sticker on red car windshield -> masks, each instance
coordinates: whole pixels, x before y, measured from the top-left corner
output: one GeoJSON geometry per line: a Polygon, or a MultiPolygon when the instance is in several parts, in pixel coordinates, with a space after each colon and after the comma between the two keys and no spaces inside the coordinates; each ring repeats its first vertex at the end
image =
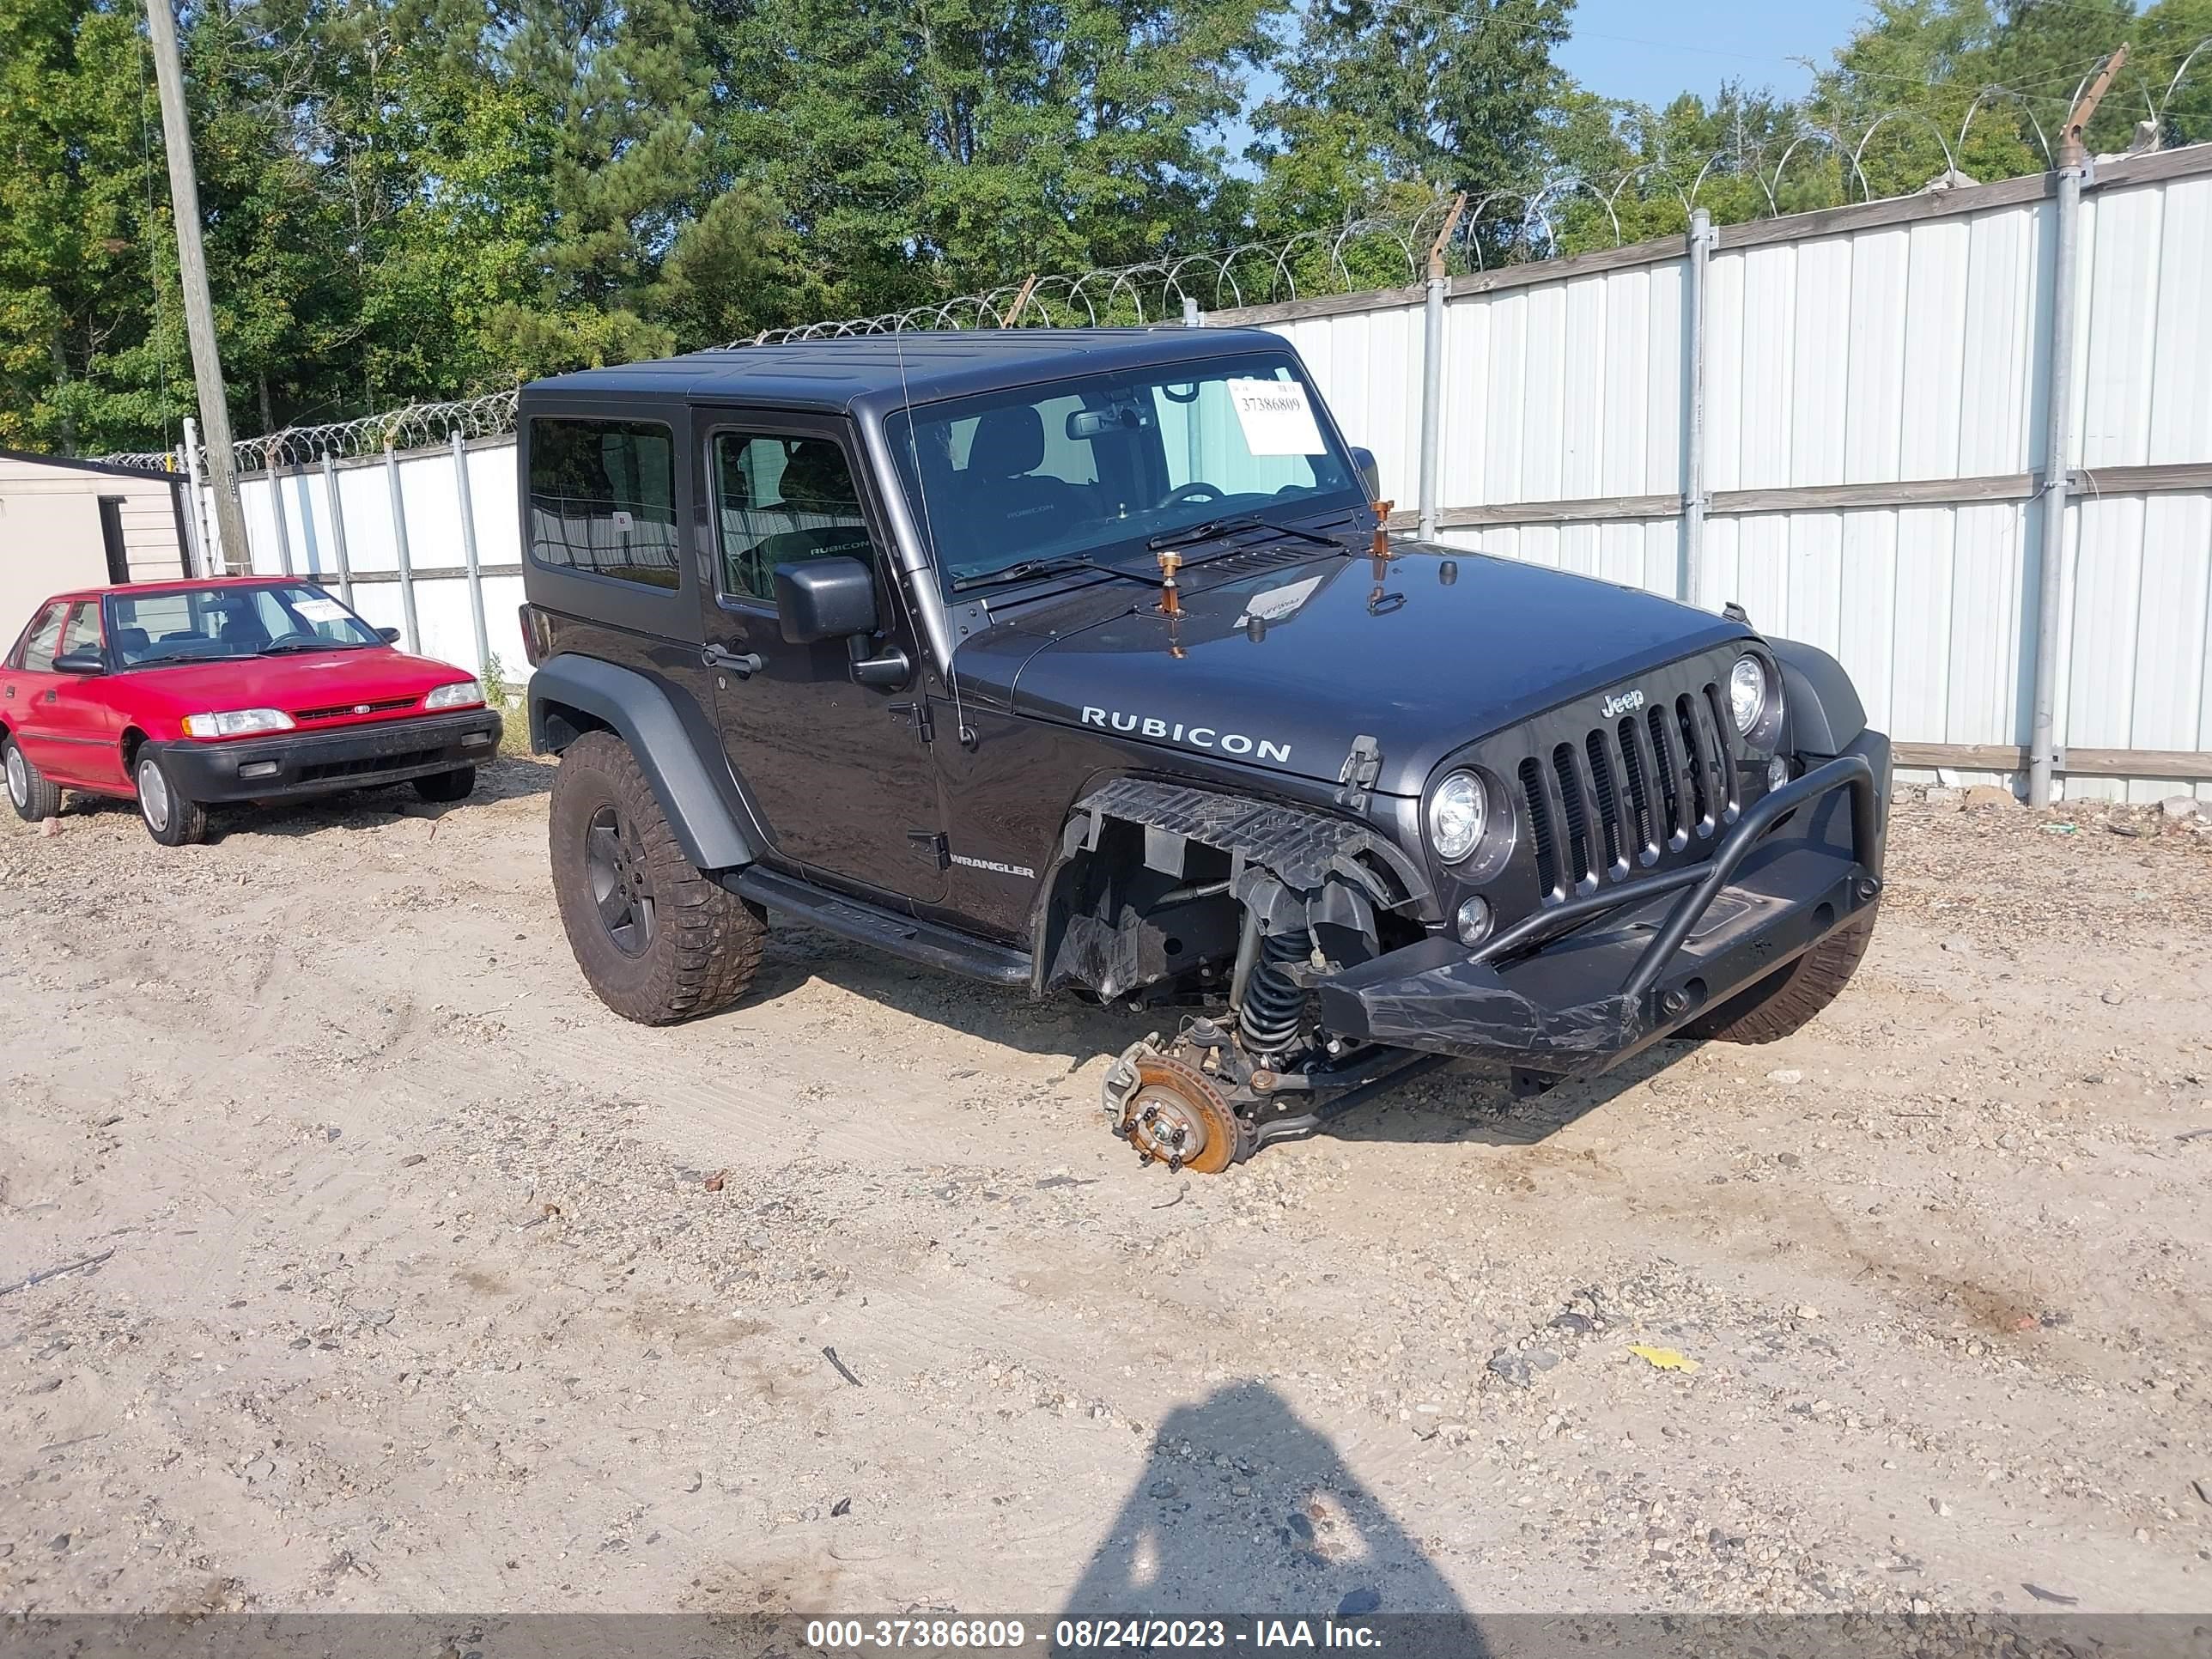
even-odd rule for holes
{"type": "Polygon", "coordinates": [[[315,623],[343,622],[349,619],[345,608],[337,601],[327,599],[309,598],[296,601],[295,608],[303,619],[315,623]]]}

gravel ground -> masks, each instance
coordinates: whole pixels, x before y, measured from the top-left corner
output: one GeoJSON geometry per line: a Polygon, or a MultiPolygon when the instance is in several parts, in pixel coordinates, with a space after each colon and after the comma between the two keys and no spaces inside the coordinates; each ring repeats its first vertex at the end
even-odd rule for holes
{"type": "Polygon", "coordinates": [[[2212,1416],[2206,1410],[2212,1148],[2212,822],[1900,802],[1886,915],[1857,981],[1822,1021],[1768,1049],[1670,1044],[1616,1077],[1522,1103],[1478,1068],[1437,1072],[1222,1178],[1141,1171],[1097,1115],[1098,1079],[1129,1022],[1072,1005],[1039,1007],[785,927],[755,994],[730,1013],[670,1031],[624,1025],[585,990],[556,921],[544,868],[544,765],[502,762],[475,801],[440,810],[395,793],[232,821],[215,846],[160,852],[125,807],[74,805],[53,839],[9,822],[0,841],[9,926],[0,934],[0,1609],[1878,1609],[2201,1610],[2212,1601],[2212,1416]]]}

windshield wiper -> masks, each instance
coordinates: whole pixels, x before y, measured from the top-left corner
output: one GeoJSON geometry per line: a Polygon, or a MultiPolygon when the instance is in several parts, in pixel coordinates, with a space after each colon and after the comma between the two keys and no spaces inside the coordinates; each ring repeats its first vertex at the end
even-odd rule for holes
{"type": "Polygon", "coordinates": [[[959,579],[952,585],[957,591],[1036,576],[1082,570],[1093,570],[1138,580],[1149,580],[1138,573],[1103,563],[1086,556],[1057,556],[1020,562],[997,570],[959,579]]]}
{"type": "Polygon", "coordinates": [[[1178,531],[1163,532],[1149,539],[1146,547],[1155,551],[1212,540],[1244,531],[1266,530],[1277,535],[1295,537],[1319,545],[1341,550],[1341,545],[1336,538],[1297,526],[1279,524],[1247,514],[1207,521],[1178,531]]]}
{"type": "Polygon", "coordinates": [[[126,669],[225,659],[221,658],[195,653],[167,653],[124,659],[122,666],[126,669]]]}
{"type": "Polygon", "coordinates": [[[270,642],[257,649],[255,655],[259,656],[298,652],[355,648],[359,647],[349,643],[317,638],[312,640],[301,636],[288,636],[270,642]]]}

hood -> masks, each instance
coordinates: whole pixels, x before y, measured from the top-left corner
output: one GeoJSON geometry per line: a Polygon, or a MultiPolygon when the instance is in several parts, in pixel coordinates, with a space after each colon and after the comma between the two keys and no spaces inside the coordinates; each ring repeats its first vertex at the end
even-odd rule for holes
{"type": "Polygon", "coordinates": [[[176,714],[267,707],[289,712],[422,696],[436,686],[471,677],[467,670],[386,647],[344,648],[129,670],[118,676],[129,684],[134,701],[166,705],[176,714]]]}
{"type": "Polygon", "coordinates": [[[1328,781],[1337,778],[1356,738],[1372,736],[1382,753],[1375,787],[1386,793],[1419,795],[1433,768],[1461,746],[1565,702],[1618,689],[1640,672],[1752,634],[1743,624],[1643,591],[1539,566],[1431,544],[1398,543],[1390,560],[1322,556],[1209,584],[1205,564],[1185,572],[1180,618],[1160,616],[1151,592],[1133,600],[1128,583],[1091,586],[1048,608],[1026,607],[1007,638],[974,655],[975,667],[1012,669],[1007,696],[1015,712],[1328,781]],[[1113,614],[1097,615],[1110,591],[1113,614]]]}

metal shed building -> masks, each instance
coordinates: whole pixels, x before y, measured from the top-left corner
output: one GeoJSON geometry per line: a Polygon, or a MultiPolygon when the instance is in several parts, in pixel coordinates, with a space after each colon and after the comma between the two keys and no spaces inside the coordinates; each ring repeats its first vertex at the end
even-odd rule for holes
{"type": "Polygon", "coordinates": [[[13,637],[40,600],[58,591],[105,583],[173,578],[191,573],[181,474],[0,449],[0,642],[13,637]]]}

